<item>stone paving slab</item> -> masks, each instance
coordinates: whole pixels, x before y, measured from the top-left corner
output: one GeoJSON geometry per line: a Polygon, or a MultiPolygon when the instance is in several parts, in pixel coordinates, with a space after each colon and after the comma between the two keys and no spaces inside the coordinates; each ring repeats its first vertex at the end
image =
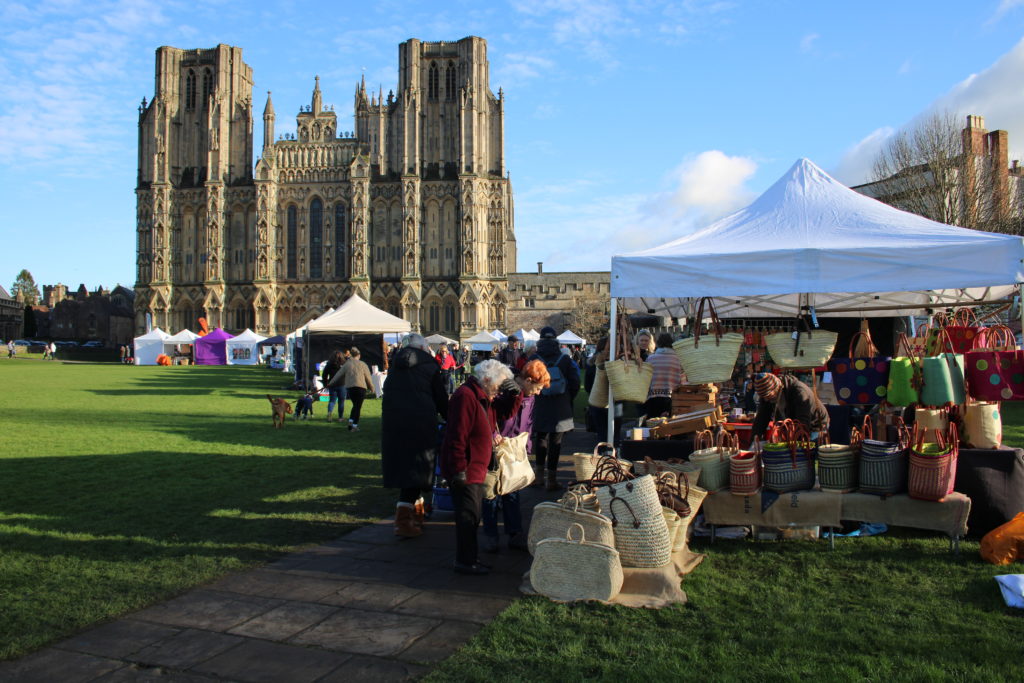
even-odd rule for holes
{"type": "MultiPolygon", "coordinates": [[[[321,683],[413,680],[427,673],[429,666],[451,655],[515,599],[531,558],[524,552],[506,549],[503,535],[501,552],[480,557],[494,568],[489,576],[463,576],[452,572],[455,533],[452,512],[436,511],[418,539],[401,539],[393,535],[393,520],[381,520],[336,539],[292,554],[257,569],[228,576],[114,622],[97,626],[20,660],[0,664],[0,681],[59,683],[141,681],[196,683],[211,681],[305,681],[321,683]]],[[[563,441],[563,481],[572,478],[570,452],[592,450],[597,437],[577,431],[563,441]]],[[[558,496],[533,487],[521,493],[525,525],[536,502],[558,496]]]]}
{"type": "Polygon", "coordinates": [[[277,683],[281,681],[292,683],[312,683],[339,667],[352,657],[347,655],[257,640],[248,640],[241,645],[214,657],[197,666],[196,670],[234,681],[243,681],[247,683],[277,683]]]}

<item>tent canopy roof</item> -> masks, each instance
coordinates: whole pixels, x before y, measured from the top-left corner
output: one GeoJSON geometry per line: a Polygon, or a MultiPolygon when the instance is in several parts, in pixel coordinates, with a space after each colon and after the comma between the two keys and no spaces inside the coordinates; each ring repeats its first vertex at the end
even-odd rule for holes
{"type": "Polygon", "coordinates": [[[585,340],[574,333],[570,329],[557,336],[557,341],[564,344],[583,344],[585,340]]]}
{"type": "Polygon", "coordinates": [[[482,331],[472,337],[466,340],[466,343],[479,344],[496,344],[501,342],[488,332],[482,331]]]}
{"type": "Polygon", "coordinates": [[[247,328],[245,331],[227,340],[232,343],[249,343],[249,344],[262,342],[266,338],[258,334],[247,328]]]}
{"type": "Polygon", "coordinates": [[[351,297],[330,314],[326,314],[309,323],[306,329],[310,334],[321,333],[408,333],[411,329],[410,323],[373,306],[354,293],[351,297]]]}
{"type": "Polygon", "coordinates": [[[196,340],[196,344],[214,344],[220,342],[225,342],[233,336],[218,327],[206,335],[196,340]]]}
{"type": "Polygon", "coordinates": [[[169,336],[164,331],[157,327],[145,334],[135,338],[135,341],[147,341],[158,340],[163,341],[169,336]]]}
{"type": "Polygon", "coordinates": [[[286,341],[286,337],[283,335],[276,335],[276,336],[265,339],[258,343],[262,346],[273,345],[283,345],[286,341]]]}
{"type": "Polygon", "coordinates": [[[164,342],[168,344],[192,344],[200,336],[187,329],[183,329],[174,335],[165,338],[164,342]]]}
{"type": "MultiPolygon", "coordinates": [[[[899,210],[858,193],[836,181],[807,159],[801,159],[778,181],[749,206],[698,231],[661,246],[611,258],[611,296],[629,299],[627,307],[657,310],[662,297],[721,297],[716,301],[740,305],[744,297],[763,302],[780,295],[848,293],[838,297],[848,310],[896,293],[919,293],[896,303],[906,304],[909,310],[886,312],[894,316],[928,304],[939,289],[948,298],[1002,298],[1008,290],[999,286],[1024,282],[1024,238],[945,225],[899,210]],[[958,288],[975,288],[970,293],[958,288]]],[[[767,307],[776,315],[795,315],[803,301],[776,299],[767,307]]],[[[818,296],[809,305],[836,306],[836,299],[818,296]]],[[[747,311],[751,315],[765,316],[765,311],[747,311]]]]}
{"type": "Polygon", "coordinates": [[[456,343],[456,340],[448,338],[442,335],[438,334],[434,334],[427,337],[425,339],[428,343],[432,345],[442,345],[456,343]]]}
{"type": "Polygon", "coordinates": [[[525,330],[524,328],[521,328],[516,332],[514,334],[520,342],[533,341],[539,340],[539,333],[534,332],[525,330]]]}

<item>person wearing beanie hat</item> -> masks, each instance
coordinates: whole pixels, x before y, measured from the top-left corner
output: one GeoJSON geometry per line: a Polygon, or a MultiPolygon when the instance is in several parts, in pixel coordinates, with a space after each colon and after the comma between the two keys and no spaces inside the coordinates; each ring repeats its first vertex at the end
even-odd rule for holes
{"type": "Polygon", "coordinates": [[[754,379],[754,387],[760,401],[752,429],[752,437],[764,438],[770,422],[786,419],[791,419],[806,426],[812,437],[816,439],[819,433],[828,429],[829,417],[825,407],[809,386],[788,374],[780,377],[770,373],[758,373],[754,379]]]}

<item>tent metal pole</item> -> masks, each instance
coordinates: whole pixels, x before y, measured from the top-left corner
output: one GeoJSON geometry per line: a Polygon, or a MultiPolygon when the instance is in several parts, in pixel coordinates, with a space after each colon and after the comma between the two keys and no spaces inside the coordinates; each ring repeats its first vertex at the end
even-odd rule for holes
{"type": "Polygon", "coordinates": [[[1005,303],[1005,299],[995,301],[967,302],[934,303],[923,305],[910,303],[901,305],[866,307],[838,308],[831,308],[817,309],[816,311],[819,316],[828,313],[869,311],[888,311],[910,309],[942,309],[958,307],[968,307],[989,305],[1001,303],[1005,303]]]}
{"type": "Polygon", "coordinates": [[[1019,306],[1019,313],[1021,320],[1021,324],[1022,334],[1024,334],[1024,284],[1018,286],[1019,306]]]}
{"type": "MultiPolygon", "coordinates": [[[[617,324],[617,299],[612,297],[610,303],[609,340],[608,351],[608,360],[615,360],[616,336],[617,324]]],[[[607,442],[614,445],[615,441],[615,408],[613,390],[609,381],[608,394],[607,427],[607,442]]]]}

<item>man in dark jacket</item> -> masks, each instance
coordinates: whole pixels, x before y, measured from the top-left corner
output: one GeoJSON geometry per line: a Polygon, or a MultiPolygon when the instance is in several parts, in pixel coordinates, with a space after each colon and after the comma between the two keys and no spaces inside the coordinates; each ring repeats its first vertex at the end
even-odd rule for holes
{"type": "Polygon", "coordinates": [[[537,396],[534,406],[533,423],[534,434],[533,443],[536,456],[536,485],[540,485],[541,476],[546,467],[546,489],[554,492],[561,488],[557,480],[557,471],[563,434],[574,429],[573,402],[581,384],[579,370],[570,357],[561,353],[555,330],[545,326],[541,331],[535,354],[530,360],[539,359],[546,365],[550,376],[550,385],[537,396]]]}
{"type": "Polygon", "coordinates": [[[760,398],[760,404],[752,428],[752,437],[764,438],[770,422],[791,419],[804,425],[810,433],[812,439],[816,439],[819,433],[828,429],[829,417],[826,409],[810,387],[790,375],[777,376],[770,373],[760,373],[754,379],[755,390],[760,398]]]}
{"type": "Polygon", "coordinates": [[[425,505],[422,495],[432,491],[436,455],[439,444],[438,416],[447,417],[448,398],[440,368],[434,358],[427,352],[428,344],[421,335],[414,334],[406,336],[404,348],[396,353],[383,387],[381,432],[383,487],[400,489],[395,522],[395,535],[412,538],[421,534],[425,505]]]}

